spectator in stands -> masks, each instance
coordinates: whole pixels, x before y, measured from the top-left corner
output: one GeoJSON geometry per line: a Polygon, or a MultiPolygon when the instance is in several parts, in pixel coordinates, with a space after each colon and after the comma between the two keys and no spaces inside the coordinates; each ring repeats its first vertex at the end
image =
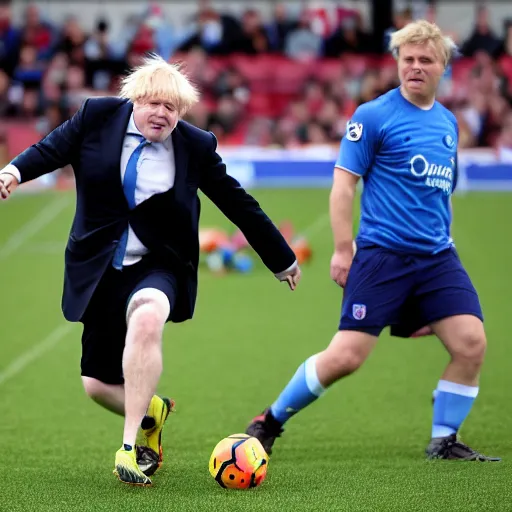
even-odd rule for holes
{"type": "Polygon", "coordinates": [[[318,58],[321,54],[323,50],[323,41],[321,37],[312,30],[308,12],[305,9],[301,14],[297,27],[290,32],[286,38],[284,52],[289,58],[301,60],[310,60],[318,58]]]}
{"type": "Polygon", "coordinates": [[[271,48],[268,36],[264,28],[259,12],[254,9],[248,9],[242,14],[241,31],[239,39],[236,44],[236,51],[241,53],[253,55],[269,52],[271,48]]]}
{"type": "Polygon", "coordinates": [[[461,111],[460,113],[467,125],[476,144],[479,145],[484,135],[484,127],[487,110],[487,104],[485,96],[482,92],[477,89],[471,89],[468,94],[467,99],[461,107],[461,111]]]}
{"type": "Polygon", "coordinates": [[[10,85],[9,77],[5,71],[0,70],[0,118],[8,115],[9,110],[10,106],[9,95],[9,83],[10,85]]]}
{"type": "Polygon", "coordinates": [[[60,40],[57,45],[56,52],[64,52],[68,57],[71,64],[83,66],[85,62],[85,53],[84,49],[87,36],[81,26],[77,18],[73,16],[69,16],[65,22],[62,31],[60,40]]]}
{"type": "Polygon", "coordinates": [[[189,110],[184,118],[184,120],[196,126],[201,129],[205,130],[209,130],[210,111],[205,101],[202,101],[197,103],[189,110]]]}
{"type": "Polygon", "coordinates": [[[303,101],[305,102],[309,117],[312,116],[318,112],[321,108],[324,103],[325,99],[325,92],[323,84],[319,80],[315,79],[311,79],[305,83],[303,93],[303,101]]]}
{"type": "Polygon", "coordinates": [[[245,104],[249,100],[250,94],[250,89],[248,84],[239,71],[233,66],[229,66],[218,75],[213,87],[213,92],[216,97],[231,96],[241,103],[245,104]]]}
{"type": "Polygon", "coordinates": [[[275,145],[284,148],[290,148],[298,146],[301,144],[298,134],[297,125],[293,119],[289,117],[286,117],[278,120],[274,127],[272,135],[272,139],[275,145]]]}
{"type": "Polygon", "coordinates": [[[0,69],[2,69],[10,76],[17,65],[18,61],[20,46],[20,32],[13,26],[11,18],[11,6],[7,3],[0,3],[0,69]]]}
{"type": "Polygon", "coordinates": [[[226,55],[236,51],[236,43],[240,36],[240,24],[230,16],[220,14],[207,3],[200,7],[197,17],[197,30],[181,44],[176,51],[181,52],[186,52],[196,47],[200,47],[210,55],[226,55]]]}
{"type": "Polygon", "coordinates": [[[129,52],[142,55],[148,53],[156,51],[156,44],[153,35],[153,30],[146,22],[142,22],[139,26],[137,31],[130,45],[129,52]]]}
{"type": "Polygon", "coordinates": [[[279,53],[284,53],[285,42],[289,34],[296,26],[296,22],[288,18],[287,8],[286,4],[282,2],[278,2],[275,6],[272,20],[267,25],[267,32],[272,50],[279,53]]]}
{"type": "Polygon", "coordinates": [[[25,44],[21,47],[19,62],[13,73],[13,79],[19,83],[22,84],[25,89],[39,89],[40,87],[44,69],[42,62],[37,60],[38,53],[36,47],[25,44]]]}
{"type": "Polygon", "coordinates": [[[466,118],[466,114],[463,108],[457,107],[452,110],[457,120],[459,132],[458,147],[461,148],[468,148],[476,146],[476,138],[474,134],[474,130],[466,118]]]}
{"type": "Polygon", "coordinates": [[[242,112],[241,106],[235,99],[228,95],[226,95],[219,100],[216,111],[214,112],[209,121],[209,129],[221,138],[233,132],[238,122],[241,118],[242,112]]]}
{"type": "Polygon", "coordinates": [[[376,98],[386,91],[380,89],[381,84],[379,75],[379,71],[375,69],[371,69],[366,71],[362,79],[361,84],[358,95],[356,101],[358,105],[360,105],[376,98]]]}
{"type": "Polygon", "coordinates": [[[131,12],[126,17],[121,28],[110,41],[110,45],[113,56],[117,59],[126,59],[129,47],[137,32],[139,26],[142,21],[140,15],[135,12],[131,12]]]}
{"type": "Polygon", "coordinates": [[[510,56],[512,57],[512,18],[504,20],[504,37],[501,48],[499,53],[503,55],[510,56]]]}
{"type": "Polygon", "coordinates": [[[315,121],[310,121],[307,126],[307,130],[305,138],[304,143],[319,145],[327,145],[333,142],[330,139],[326,129],[322,125],[315,121]]]}
{"type": "MultiPolygon", "coordinates": [[[[19,31],[11,25],[10,8],[0,0],[0,64],[11,80],[6,86],[4,73],[0,75],[0,115],[32,118],[40,114],[55,119],[57,104],[65,119],[74,112],[85,95],[110,95],[127,69],[139,65],[148,51],[167,54],[174,52],[172,58],[185,64],[184,69],[192,81],[202,91],[202,104],[189,113],[192,122],[202,128],[216,130],[221,143],[271,143],[287,147],[327,138],[336,143],[357,105],[379,96],[398,85],[396,69],[365,55],[369,47],[361,16],[357,11],[336,8],[329,14],[326,9],[305,8],[294,17],[284,2],[275,4],[274,18],[263,28],[259,13],[250,7],[239,19],[212,8],[208,0],[202,0],[194,19],[180,33],[166,22],[164,10],[154,2],[134,10],[118,34],[110,36],[110,20],[99,20],[89,37],[75,18],[71,17],[60,28],[44,22],[36,5],[28,5],[19,31]],[[257,69],[250,58],[227,57],[240,51],[250,54],[269,53],[268,57],[259,59],[257,69]],[[288,82],[272,80],[273,69],[288,69],[281,76],[294,76],[288,82]],[[298,59],[320,59],[323,53],[331,59],[304,66],[298,59]],[[48,52],[49,58],[45,61],[38,58],[48,49],[48,33],[55,41],[48,52]],[[360,54],[360,58],[344,59],[346,52],[360,54]],[[280,67],[280,57],[293,57],[285,63],[288,68],[280,67]],[[182,44],[180,34],[189,34],[182,44]]],[[[470,77],[455,72],[447,78],[449,82],[441,101],[454,111],[459,119],[461,145],[467,147],[494,143],[507,110],[505,100],[512,106],[511,69],[506,58],[498,62],[486,49],[473,51],[474,65],[470,77]]],[[[500,43],[499,55],[506,55],[512,50],[512,20],[505,21],[505,38],[500,43]]],[[[396,12],[389,34],[412,19],[411,8],[396,12]]],[[[483,8],[478,10],[477,31],[487,32],[484,41],[495,40],[488,33],[488,12],[483,8]]],[[[436,13],[433,7],[427,10],[427,16],[435,19],[436,13]]]]}
{"type": "Polygon", "coordinates": [[[327,96],[322,106],[318,112],[314,117],[316,122],[321,126],[329,139],[333,143],[339,143],[340,138],[346,130],[346,123],[341,118],[340,105],[333,99],[327,96]]]}
{"type": "Polygon", "coordinates": [[[95,29],[85,43],[84,49],[86,68],[86,82],[95,89],[108,90],[111,79],[112,68],[114,63],[114,55],[110,44],[109,25],[106,20],[101,19],[97,23],[95,29]]]}
{"type": "Polygon", "coordinates": [[[217,78],[217,73],[214,69],[208,62],[208,56],[205,50],[198,46],[194,46],[187,53],[181,56],[178,60],[184,66],[184,70],[190,79],[201,91],[204,98],[209,98],[211,92],[212,85],[217,78]]]}
{"type": "MultiPolygon", "coordinates": [[[[437,13],[437,6],[435,2],[429,3],[431,1],[427,0],[428,4],[424,6],[424,13],[421,17],[422,17],[431,23],[440,24],[437,19],[438,18],[437,13]]],[[[448,30],[443,30],[443,32],[458,44],[460,38],[459,37],[458,33],[450,29],[446,29],[448,30]]]]}
{"type": "Polygon", "coordinates": [[[512,164],[512,112],[509,111],[504,121],[502,130],[496,145],[500,161],[512,164]]]}
{"type": "Polygon", "coordinates": [[[338,57],[344,53],[348,53],[363,54],[372,51],[372,43],[370,35],[364,29],[361,16],[352,15],[343,19],[340,26],[326,41],[324,49],[324,57],[338,57]]]}
{"type": "MultiPolygon", "coordinates": [[[[164,11],[160,5],[156,2],[152,2],[148,5],[145,22],[153,31],[153,37],[158,54],[166,60],[169,60],[175,48],[179,44],[180,40],[183,36],[182,34],[179,35],[173,25],[169,23],[165,16],[164,11]]],[[[188,31],[188,27],[185,28],[185,34],[188,31]]]]}
{"type": "Polygon", "coordinates": [[[21,44],[30,46],[35,48],[37,52],[37,60],[47,60],[51,55],[55,41],[55,33],[53,27],[48,23],[41,20],[40,12],[38,6],[34,4],[29,4],[25,10],[24,25],[21,32],[21,44]]]}
{"type": "Polygon", "coordinates": [[[54,55],[45,71],[42,82],[42,90],[44,97],[47,101],[54,102],[59,101],[65,83],[69,65],[69,58],[63,51],[54,55]]]}
{"type": "Polygon", "coordinates": [[[53,130],[63,123],[68,116],[64,117],[61,109],[58,103],[52,102],[47,104],[42,116],[39,119],[36,125],[36,129],[40,134],[42,138],[49,134],[53,130]]]}
{"type": "Polygon", "coordinates": [[[499,52],[501,46],[501,42],[491,29],[489,21],[489,14],[487,6],[482,4],[477,7],[476,22],[473,33],[471,35],[463,44],[461,50],[464,56],[472,57],[478,50],[482,50],[495,57],[499,52]]]}
{"type": "Polygon", "coordinates": [[[22,119],[32,120],[39,115],[40,111],[39,104],[39,98],[38,91],[32,88],[24,89],[20,107],[18,117],[22,119]]]}
{"type": "Polygon", "coordinates": [[[485,136],[482,141],[484,146],[488,146],[492,147],[496,145],[496,141],[499,139],[502,128],[508,115],[511,110],[511,108],[506,99],[502,96],[498,94],[495,94],[488,97],[488,107],[485,119],[484,130],[485,136]]]}
{"type": "Polygon", "coordinates": [[[394,13],[393,18],[393,26],[388,29],[385,33],[383,43],[383,52],[388,52],[389,44],[392,33],[403,28],[409,23],[413,21],[413,14],[411,8],[406,8],[401,10],[394,13]]]}
{"type": "Polygon", "coordinates": [[[83,68],[79,66],[71,66],[68,71],[63,89],[62,99],[61,101],[63,106],[69,114],[70,116],[77,112],[84,101],[88,97],[93,95],[92,91],[91,91],[86,88],[85,77],[85,72],[83,68]]]}
{"type": "Polygon", "coordinates": [[[382,91],[382,95],[390,90],[399,86],[399,81],[398,76],[395,70],[390,66],[383,66],[379,71],[379,81],[378,90],[382,91]]]}

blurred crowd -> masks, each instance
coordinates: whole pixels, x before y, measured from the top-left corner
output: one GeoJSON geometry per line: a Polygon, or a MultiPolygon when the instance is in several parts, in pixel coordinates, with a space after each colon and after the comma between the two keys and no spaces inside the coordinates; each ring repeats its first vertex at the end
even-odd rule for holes
{"type": "MultiPolygon", "coordinates": [[[[216,10],[204,1],[199,3],[196,15],[178,30],[166,17],[158,4],[152,3],[128,19],[122,31],[113,36],[108,19],[99,19],[93,32],[87,33],[77,17],[69,17],[59,27],[34,5],[27,5],[22,25],[13,25],[9,3],[0,3],[0,118],[33,121],[43,136],[74,113],[87,96],[116,94],[120,76],[130,67],[138,64],[147,52],[156,52],[170,60],[183,63],[184,69],[201,90],[204,99],[186,116],[188,120],[205,129],[212,130],[223,144],[265,145],[288,148],[306,144],[338,144],[347,121],[360,103],[370,100],[398,85],[395,64],[385,50],[389,35],[413,19],[413,13],[407,9],[396,13],[393,25],[380,42],[365,28],[360,12],[337,7],[334,16],[321,9],[304,8],[301,12],[289,13],[285,3],[276,4],[271,21],[263,18],[257,10],[249,8],[238,18],[216,10]]],[[[461,147],[512,146],[512,20],[504,22],[503,33],[497,34],[490,28],[487,7],[478,7],[472,32],[464,41],[452,33],[461,51],[461,57],[447,70],[440,92],[440,100],[455,113],[459,121],[461,147]]],[[[424,15],[435,22],[435,8],[430,8],[424,15]]]]}

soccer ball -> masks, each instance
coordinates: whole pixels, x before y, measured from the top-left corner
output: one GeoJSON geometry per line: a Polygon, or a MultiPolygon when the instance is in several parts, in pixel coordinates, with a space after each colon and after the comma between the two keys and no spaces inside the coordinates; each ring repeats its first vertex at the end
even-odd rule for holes
{"type": "Polygon", "coordinates": [[[209,463],[209,469],[210,473],[222,488],[237,489],[245,489],[259,486],[265,479],[267,472],[269,458],[259,440],[245,434],[233,434],[219,442],[214,449],[211,455],[209,463]]]}

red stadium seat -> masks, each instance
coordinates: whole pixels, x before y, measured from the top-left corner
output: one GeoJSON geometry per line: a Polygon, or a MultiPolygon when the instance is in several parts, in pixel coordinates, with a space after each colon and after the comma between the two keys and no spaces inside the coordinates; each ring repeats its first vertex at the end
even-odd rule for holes
{"type": "Polygon", "coordinates": [[[272,61],[273,86],[273,90],[280,93],[291,94],[297,93],[301,91],[306,80],[313,75],[313,69],[316,63],[307,64],[282,57],[271,57],[272,61]]]}
{"type": "Polygon", "coordinates": [[[316,78],[322,81],[331,81],[337,79],[341,76],[345,69],[344,64],[342,58],[337,59],[322,59],[312,65],[316,78]]]}
{"type": "Polygon", "coordinates": [[[501,69],[508,79],[511,84],[512,84],[512,56],[506,55],[502,57],[501,57],[499,61],[499,64],[501,69]]]}
{"type": "Polygon", "coordinates": [[[363,75],[369,66],[369,62],[367,57],[363,55],[353,54],[344,54],[342,57],[345,69],[349,76],[354,77],[359,77],[363,75]]]}
{"type": "Polygon", "coordinates": [[[247,112],[252,116],[259,116],[259,115],[267,117],[271,114],[272,110],[271,105],[270,95],[265,92],[252,92],[249,101],[247,105],[247,112]]]}
{"type": "Polygon", "coordinates": [[[230,62],[248,82],[252,91],[260,91],[265,90],[271,80],[272,81],[271,71],[271,66],[267,56],[263,55],[259,56],[234,55],[230,57],[230,62]]]}
{"type": "Polygon", "coordinates": [[[465,82],[469,79],[469,75],[474,65],[474,59],[465,57],[455,61],[452,66],[452,80],[455,82],[465,82]]]}

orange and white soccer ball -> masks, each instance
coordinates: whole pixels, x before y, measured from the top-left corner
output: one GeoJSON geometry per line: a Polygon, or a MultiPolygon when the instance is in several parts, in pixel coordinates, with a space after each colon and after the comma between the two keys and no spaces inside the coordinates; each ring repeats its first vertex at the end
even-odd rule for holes
{"type": "Polygon", "coordinates": [[[211,455],[209,463],[209,472],[222,488],[237,489],[246,489],[259,486],[264,480],[267,473],[269,457],[258,439],[244,434],[233,434],[222,440],[215,447],[211,455]]]}

